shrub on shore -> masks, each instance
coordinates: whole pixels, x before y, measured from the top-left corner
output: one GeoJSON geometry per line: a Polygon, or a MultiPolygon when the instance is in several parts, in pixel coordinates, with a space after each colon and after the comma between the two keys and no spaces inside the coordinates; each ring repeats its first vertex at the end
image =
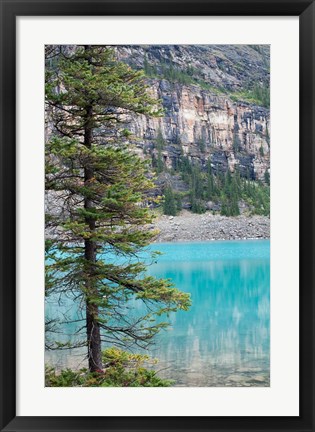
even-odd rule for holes
{"type": "Polygon", "coordinates": [[[149,369],[143,366],[149,363],[153,364],[158,362],[146,355],[134,354],[115,348],[109,348],[103,352],[104,369],[97,372],[90,372],[84,368],[79,370],[65,369],[58,372],[52,367],[46,365],[45,378],[45,386],[48,387],[167,387],[171,385],[172,381],[159,378],[156,371],[149,369]]]}

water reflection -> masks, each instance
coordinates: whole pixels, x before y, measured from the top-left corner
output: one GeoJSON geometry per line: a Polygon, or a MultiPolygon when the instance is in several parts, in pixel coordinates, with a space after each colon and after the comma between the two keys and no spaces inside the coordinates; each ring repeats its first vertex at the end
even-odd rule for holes
{"type": "Polygon", "coordinates": [[[172,315],[170,319],[172,328],[160,336],[153,353],[160,360],[160,367],[168,367],[162,374],[166,377],[176,379],[178,385],[201,386],[226,386],[235,385],[248,386],[269,386],[269,290],[270,268],[269,259],[249,259],[234,260],[191,262],[181,261],[160,263],[151,269],[151,274],[171,278],[178,287],[191,293],[193,304],[189,313],[181,312],[172,315]]]}
{"type": "MultiPolygon", "coordinates": [[[[180,311],[169,316],[170,328],[159,335],[155,344],[151,349],[151,354],[160,360],[157,367],[161,376],[175,380],[177,386],[269,386],[269,342],[270,338],[269,299],[270,273],[269,242],[220,242],[216,243],[156,245],[156,248],[165,252],[160,261],[149,268],[150,275],[172,279],[176,286],[184,291],[190,292],[192,297],[192,306],[189,312],[180,311]]],[[[72,352],[66,354],[49,354],[49,360],[71,368],[80,357],[74,357],[72,352]]],[[[134,302],[135,313],[141,313],[141,302],[134,302]]],[[[48,308],[52,314],[56,306],[52,305],[48,308]]]]}

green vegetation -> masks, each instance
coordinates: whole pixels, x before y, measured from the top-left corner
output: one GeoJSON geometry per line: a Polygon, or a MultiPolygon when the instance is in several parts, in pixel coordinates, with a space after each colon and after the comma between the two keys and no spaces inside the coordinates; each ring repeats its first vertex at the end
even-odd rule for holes
{"type": "Polygon", "coordinates": [[[147,57],[145,57],[144,62],[143,68],[146,76],[156,78],[156,77],[163,78],[173,83],[176,82],[183,84],[195,84],[193,76],[194,69],[190,66],[184,70],[175,66],[172,62],[168,62],[165,60],[161,61],[158,65],[149,63],[147,57]]]}
{"type": "MultiPolygon", "coordinates": [[[[229,170],[223,178],[217,179],[217,189],[221,190],[220,194],[221,202],[222,200],[221,214],[227,216],[236,216],[240,214],[239,205],[240,200],[245,202],[251,209],[251,214],[266,215],[270,215],[270,192],[269,185],[265,185],[261,182],[257,181],[253,181],[243,178],[241,178],[237,170],[232,176],[229,170]]],[[[219,199],[214,194],[214,200],[219,199]]]]}
{"type": "MultiPolygon", "coordinates": [[[[210,160],[208,160],[205,168],[202,168],[198,162],[194,163],[187,157],[181,155],[176,172],[180,173],[182,178],[189,186],[189,193],[185,195],[188,196],[192,212],[197,213],[205,213],[207,200],[217,204],[221,207],[220,215],[231,216],[236,216],[240,214],[239,203],[241,201],[248,205],[251,214],[265,215],[269,215],[270,211],[270,177],[267,170],[264,177],[265,183],[251,180],[249,174],[245,177],[241,177],[237,169],[233,175],[228,169],[224,175],[221,171],[214,175],[210,160]]],[[[165,199],[163,209],[165,214],[170,214],[174,215],[178,212],[179,206],[175,212],[175,201],[176,193],[169,188],[165,189],[165,199]]]]}
{"type": "Polygon", "coordinates": [[[164,171],[165,169],[165,164],[163,159],[162,152],[165,146],[165,142],[162,134],[161,129],[158,129],[156,141],[157,156],[156,165],[156,170],[158,174],[164,171]]]}
{"type": "Polygon", "coordinates": [[[172,189],[169,185],[167,188],[166,186],[164,193],[164,197],[163,210],[165,215],[172,215],[174,216],[178,213],[175,197],[172,189]]]}
{"type": "Polygon", "coordinates": [[[158,64],[150,64],[146,56],[144,62],[143,68],[146,76],[152,78],[162,78],[172,83],[177,83],[185,85],[197,85],[203,89],[208,90],[217,94],[226,93],[226,91],[221,87],[212,85],[199,76],[198,70],[190,66],[184,69],[174,65],[172,62],[168,62],[165,60],[158,64]]]}
{"type": "Polygon", "coordinates": [[[197,141],[197,145],[201,153],[205,153],[206,147],[206,142],[203,136],[201,136],[197,141]]]}
{"type": "Polygon", "coordinates": [[[192,165],[191,169],[190,182],[190,190],[191,210],[195,213],[203,213],[207,210],[203,201],[204,197],[204,177],[198,165],[192,165]]]}
{"type": "MultiPolygon", "coordinates": [[[[199,71],[191,66],[185,68],[181,68],[170,61],[164,59],[159,63],[149,63],[147,56],[144,59],[143,68],[146,76],[152,78],[162,78],[172,83],[177,83],[185,85],[197,85],[204,90],[207,90],[217,94],[225,94],[230,97],[233,101],[237,102],[241,100],[269,108],[270,106],[270,86],[266,84],[249,83],[240,91],[231,92],[217,84],[213,85],[202,77],[200,75],[199,71]]],[[[264,51],[260,52],[260,46],[256,50],[262,54],[264,63],[267,62],[264,51]]]]}
{"type": "Polygon", "coordinates": [[[241,91],[228,94],[233,101],[237,102],[241,100],[254,104],[268,108],[270,107],[270,89],[269,85],[263,85],[256,83],[253,87],[245,88],[241,91]]]}
{"type": "Polygon", "coordinates": [[[256,83],[252,91],[253,93],[254,99],[256,99],[261,105],[269,108],[270,106],[270,87],[266,85],[261,85],[256,83]]]}
{"type": "Polygon", "coordinates": [[[75,371],[69,369],[63,370],[58,373],[54,368],[46,367],[45,376],[45,386],[48,387],[138,387],[169,387],[173,382],[169,380],[164,380],[158,377],[155,371],[146,368],[145,366],[149,364],[156,364],[157,362],[146,355],[134,354],[129,353],[116,348],[111,348],[103,351],[103,358],[104,370],[91,372],[86,369],[82,369],[75,371]]]}
{"type": "MultiPolygon", "coordinates": [[[[153,182],[148,179],[148,166],[125,145],[126,137],[125,121],[121,119],[122,112],[134,115],[160,116],[162,112],[158,101],[149,96],[143,74],[116,60],[113,50],[101,46],[85,45],[63,55],[62,51],[52,70],[47,66],[46,89],[47,119],[52,126],[52,132],[46,143],[46,191],[56,202],[55,209],[46,215],[46,227],[55,234],[46,240],[46,295],[75,296],[81,307],[81,328],[86,330],[86,339],[82,342],[87,350],[89,372],[94,373],[103,369],[102,345],[106,343],[131,349],[134,345],[146,348],[156,334],[167,326],[167,322],[156,322],[156,317],[168,312],[188,309],[190,304],[189,295],[176,289],[170,280],[158,279],[146,275],[146,264],[140,260],[139,255],[156,234],[142,228],[152,221],[152,215],[146,205],[148,192],[154,188],[153,182]],[[126,314],[126,305],[133,299],[141,300],[147,308],[143,317],[126,314]],[[116,262],[109,260],[113,254],[120,257],[116,262]],[[123,130],[118,129],[120,124],[124,125],[123,130]]],[[[60,343],[49,342],[50,349],[62,347],[60,343]]]]}
{"type": "Polygon", "coordinates": [[[241,144],[238,132],[239,129],[235,126],[234,128],[233,135],[233,149],[235,153],[238,153],[240,150],[241,144]]]}

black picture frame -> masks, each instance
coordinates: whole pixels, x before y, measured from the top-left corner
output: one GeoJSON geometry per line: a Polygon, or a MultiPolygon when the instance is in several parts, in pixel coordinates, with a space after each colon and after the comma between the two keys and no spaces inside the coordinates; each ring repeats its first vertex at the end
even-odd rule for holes
{"type": "Polygon", "coordinates": [[[0,370],[0,431],[116,431],[143,430],[154,431],[189,430],[230,431],[240,430],[255,431],[314,431],[314,254],[314,138],[315,121],[314,114],[315,88],[315,6],[312,0],[158,0],[153,1],[113,0],[60,0],[45,1],[33,0],[1,0],[1,118],[0,131],[1,135],[0,156],[1,169],[0,186],[0,278],[1,283],[0,298],[1,339],[0,370]],[[15,345],[16,323],[16,295],[15,291],[16,275],[16,165],[15,132],[16,91],[15,78],[16,56],[16,16],[92,16],[96,15],[121,15],[134,16],[159,15],[196,16],[201,15],[224,16],[299,16],[300,36],[300,178],[300,326],[300,415],[296,417],[92,417],[41,417],[16,417],[16,350],[15,345]]]}

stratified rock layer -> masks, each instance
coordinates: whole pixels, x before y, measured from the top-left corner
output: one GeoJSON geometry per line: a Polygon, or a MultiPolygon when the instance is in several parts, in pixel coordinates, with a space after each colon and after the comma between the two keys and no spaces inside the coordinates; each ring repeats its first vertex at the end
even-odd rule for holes
{"type": "Polygon", "coordinates": [[[223,45],[195,46],[125,46],[116,48],[119,59],[127,62],[138,69],[147,67],[145,62],[155,68],[156,75],[147,79],[153,95],[161,100],[166,115],[161,118],[148,118],[141,116],[134,119],[128,127],[136,137],[134,143],[142,154],[157,157],[156,139],[160,131],[166,143],[162,151],[162,157],[167,168],[176,168],[181,155],[186,155],[193,161],[197,160],[204,166],[209,158],[214,171],[226,172],[227,167],[232,173],[237,166],[241,174],[253,179],[264,180],[265,172],[269,172],[270,164],[270,113],[268,108],[246,100],[245,93],[257,83],[262,87],[269,88],[269,46],[227,46],[223,45]],[[190,83],[183,84],[178,80],[163,77],[163,65],[170,65],[178,71],[191,74],[190,83]]]}

